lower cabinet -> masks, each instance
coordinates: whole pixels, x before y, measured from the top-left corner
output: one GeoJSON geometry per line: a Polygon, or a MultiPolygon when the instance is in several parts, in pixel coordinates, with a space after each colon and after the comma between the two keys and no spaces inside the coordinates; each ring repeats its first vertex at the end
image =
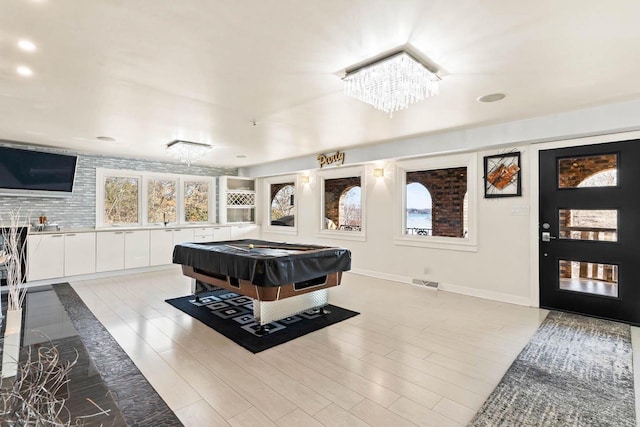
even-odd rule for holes
{"type": "Polygon", "coordinates": [[[73,276],[85,274],[91,274],[96,272],[96,233],[89,232],[87,233],[69,233],[64,236],[64,276],[73,276]]]}
{"type": "Polygon", "coordinates": [[[107,231],[96,232],[96,271],[100,272],[117,270],[121,270],[125,268],[124,239],[124,231],[115,231],[105,232],[107,231]]]}
{"type": "Polygon", "coordinates": [[[155,266],[169,264],[171,263],[174,244],[174,233],[179,230],[167,229],[161,230],[150,230],[150,247],[149,254],[151,266],[155,266]]]}
{"type": "Polygon", "coordinates": [[[259,230],[257,225],[251,224],[247,224],[245,225],[234,225],[230,227],[231,239],[254,239],[259,237],[259,230]]]}
{"type": "Polygon", "coordinates": [[[64,234],[43,234],[41,235],[29,235],[27,238],[27,279],[30,281],[64,277],[64,234]]]}
{"type": "Polygon", "coordinates": [[[222,241],[231,240],[231,227],[213,227],[213,241],[222,241]]]}
{"type": "Polygon", "coordinates": [[[135,231],[125,231],[124,244],[124,269],[134,268],[148,267],[150,262],[150,230],[137,230],[135,231]]]}

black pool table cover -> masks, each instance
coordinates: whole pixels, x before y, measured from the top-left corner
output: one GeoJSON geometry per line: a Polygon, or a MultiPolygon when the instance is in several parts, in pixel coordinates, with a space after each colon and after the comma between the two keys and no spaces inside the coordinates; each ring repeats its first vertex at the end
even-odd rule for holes
{"type": "Polygon", "coordinates": [[[249,239],[217,242],[195,242],[176,245],[173,254],[173,263],[189,266],[202,271],[249,281],[257,286],[272,287],[307,281],[335,272],[349,271],[351,267],[351,254],[348,249],[304,244],[292,244],[249,239]]]}

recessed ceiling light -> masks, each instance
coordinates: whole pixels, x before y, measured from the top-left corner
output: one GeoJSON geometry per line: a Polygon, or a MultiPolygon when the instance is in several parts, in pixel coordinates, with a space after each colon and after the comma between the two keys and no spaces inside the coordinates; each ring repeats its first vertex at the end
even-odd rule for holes
{"type": "Polygon", "coordinates": [[[247,158],[247,156],[245,155],[237,155],[236,158],[247,158]]]}
{"type": "Polygon", "coordinates": [[[33,75],[33,72],[29,67],[21,65],[16,68],[17,73],[22,76],[28,77],[33,75]]]}
{"type": "Polygon", "coordinates": [[[32,42],[28,40],[24,39],[20,39],[18,43],[18,46],[21,50],[31,52],[36,50],[36,45],[32,42]]]}
{"type": "Polygon", "coordinates": [[[107,136],[99,136],[95,138],[101,141],[110,142],[115,142],[116,140],[115,138],[107,136]]]}
{"type": "Polygon", "coordinates": [[[476,99],[480,102],[482,102],[486,103],[499,101],[505,98],[506,96],[505,94],[499,93],[493,93],[495,94],[490,94],[482,96],[476,99]]]}

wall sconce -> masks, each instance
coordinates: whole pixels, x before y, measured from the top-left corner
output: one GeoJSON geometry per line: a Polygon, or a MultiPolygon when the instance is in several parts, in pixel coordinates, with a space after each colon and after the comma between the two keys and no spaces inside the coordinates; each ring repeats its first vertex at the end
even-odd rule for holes
{"type": "Polygon", "coordinates": [[[375,168],[373,171],[373,176],[376,178],[380,178],[384,177],[384,169],[382,168],[375,168]]]}
{"type": "Polygon", "coordinates": [[[300,177],[300,180],[302,184],[308,184],[310,180],[310,177],[308,175],[304,175],[300,177]]]}

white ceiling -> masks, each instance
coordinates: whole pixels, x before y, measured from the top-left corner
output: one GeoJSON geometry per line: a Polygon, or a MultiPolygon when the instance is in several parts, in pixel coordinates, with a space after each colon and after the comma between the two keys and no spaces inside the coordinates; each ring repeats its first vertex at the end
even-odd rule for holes
{"type": "Polygon", "coordinates": [[[539,0],[534,2],[513,0],[192,0],[0,0],[0,139],[64,148],[85,152],[165,159],[165,145],[175,138],[214,144],[205,165],[245,166],[422,134],[536,116],[639,97],[640,93],[640,0],[539,0]],[[408,43],[441,71],[440,94],[392,116],[342,94],[342,72],[353,64],[408,43]],[[508,94],[505,100],[490,104],[476,102],[476,97],[496,92],[508,94]],[[35,42],[37,50],[28,54],[16,45],[22,38],[35,42]],[[16,67],[23,64],[33,68],[33,77],[17,76],[16,67]],[[96,136],[113,136],[117,142],[97,141],[96,136]]]}

